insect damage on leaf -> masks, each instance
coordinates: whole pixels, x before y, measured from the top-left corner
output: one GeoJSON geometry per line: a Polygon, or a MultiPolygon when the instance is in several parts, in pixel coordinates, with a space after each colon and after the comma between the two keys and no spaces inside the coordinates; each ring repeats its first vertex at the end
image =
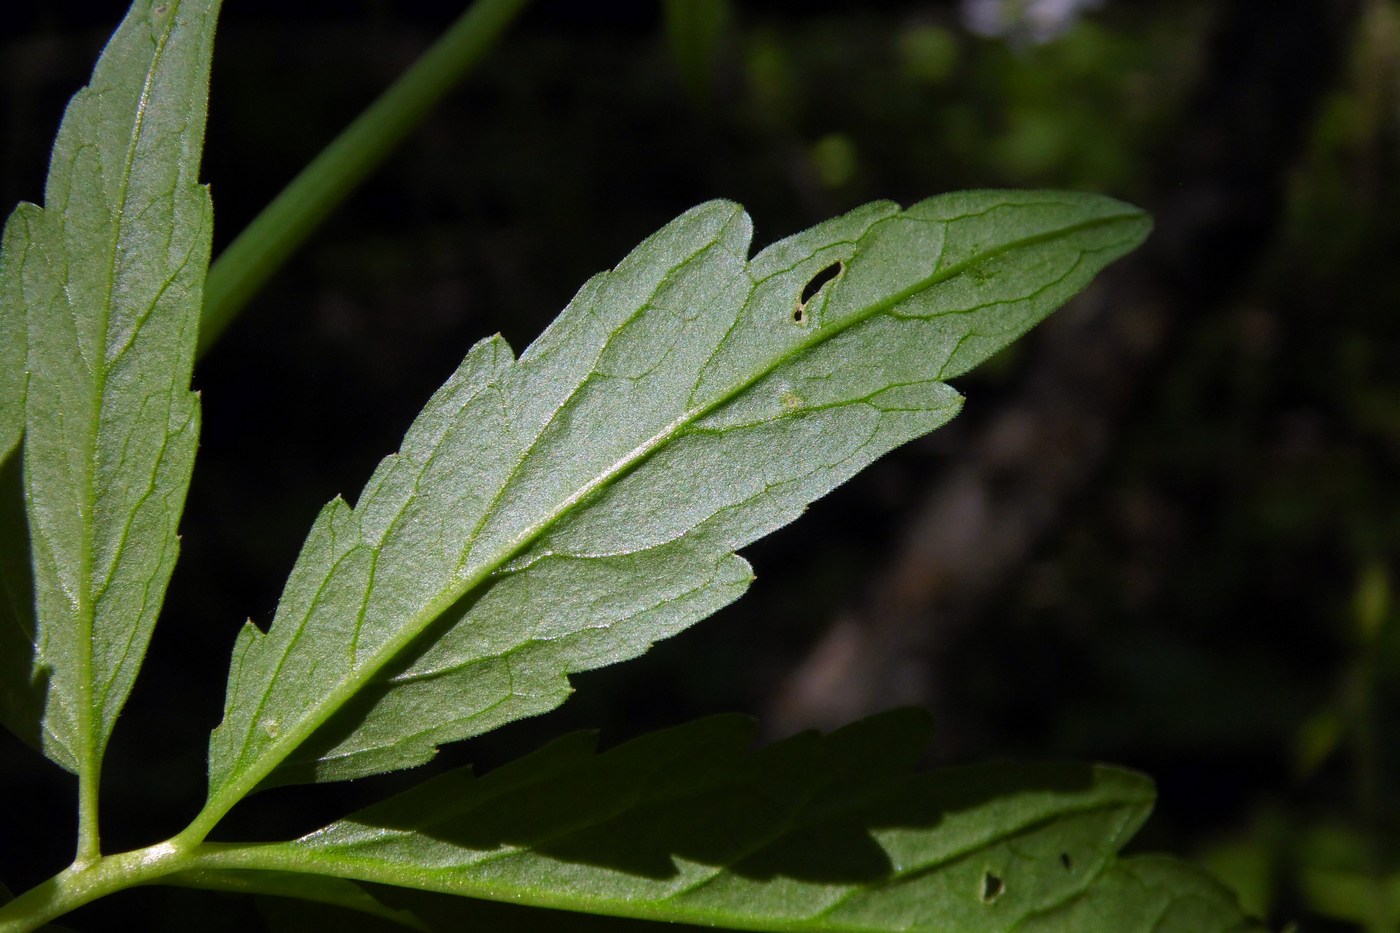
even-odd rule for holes
{"type": "Polygon", "coordinates": [[[844,268],[843,264],[839,261],[831,264],[816,274],[803,288],[798,300],[798,304],[793,316],[795,322],[805,323],[807,306],[823,287],[834,280],[840,275],[844,268]]]}
{"type": "Polygon", "coordinates": [[[752,576],[734,550],[798,517],[805,506],[890,449],[940,426],[957,412],[962,400],[945,382],[995,352],[1087,284],[1099,269],[1140,242],[1150,224],[1138,209],[1095,195],[985,191],[944,195],[903,210],[888,201],[870,204],[770,246],[749,259],[750,218],[731,202],[710,202],[687,212],[645,241],[612,270],[594,277],[518,361],[498,337],[478,344],[409,430],[399,452],[382,462],[353,507],[336,499],[317,518],[267,633],[248,625],[236,645],[224,720],[211,738],[211,809],[218,812],[260,785],[353,777],[422,763],[441,745],[559,705],[569,692],[567,674],[633,657],[735,599],[752,576]]]}

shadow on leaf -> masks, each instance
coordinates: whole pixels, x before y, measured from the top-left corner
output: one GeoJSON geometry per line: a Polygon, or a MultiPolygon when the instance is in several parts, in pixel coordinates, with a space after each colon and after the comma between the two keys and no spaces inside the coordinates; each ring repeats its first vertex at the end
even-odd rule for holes
{"type": "MultiPolygon", "coordinates": [[[[955,815],[995,807],[1003,819],[981,818],[972,834],[988,842],[1039,822],[1030,815],[1048,798],[1091,796],[1099,777],[1092,765],[979,765],[918,774],[913,771],[932,733],[929,717],[920,710],[899,710],[873,717],[823,737],[809,732],[753,752],[754,723],[742,716],[712,717],[637,738],[598,755],[595,734],[567,735],[530,755],[479,778],[466,769],[445,774],[383,804],[371,807],[311,838],[355,856],[394,857],[387,849],[434,840],[478,868],[499,855],[523,851],[558,862],[599,867],[654,880],[675,877],[680,861],[723,867],[732,874],[761,881],[781,877],[826,884],[870,884],[917,867],[892,862],[890,841],[901,830],[937,828],[955,815]]],[[[947,858],[978,841],[956,828],[949,833],[947,858]]]]}

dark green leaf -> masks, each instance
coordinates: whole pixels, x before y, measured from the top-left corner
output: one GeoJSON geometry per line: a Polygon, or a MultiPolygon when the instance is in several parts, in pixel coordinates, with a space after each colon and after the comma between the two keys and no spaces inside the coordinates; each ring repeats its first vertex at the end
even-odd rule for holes
{"type": "Polygon", "coordinates": [[[290,898],[335,906],[388,921],[398,926],[416,930],[428,929],[412,913],[388,906],[357,884],[339,878],[280,872],[227,870],[192,870],[161,879],[163,884],[223,892],[290,898]]]}
{"type": "Polygon", "coordinates": [[[718,717],[651,734],[595,756],[592,735],[572,735],[480,779],[467,770],[452,772],[292,843],[226,847],[218,859],[533,905],[752,930],[875,931],[1062,931],[1221,933],[1254,929],[1227,892],[1199,871],[1171,859],[1117,859],[1116,853],[1147,817],[1154,796],[1149,780],[1128,771],[1085,765],[981,765],[921,773],[913,771],[929,734],[928,719],[916,710],[880,715],[822,738],[808,733],[753,753],[751,724],[740,717],[718,717]]]}
{"type": "Polygon", "coordinates": [[[0,720],[13,733],[35,749],[44,749],[44,707],[47,690],[47,673],[35,666],[35,631],[32,566],[19,449],[14,449],[8,457],[0,458],[0,720]]]}

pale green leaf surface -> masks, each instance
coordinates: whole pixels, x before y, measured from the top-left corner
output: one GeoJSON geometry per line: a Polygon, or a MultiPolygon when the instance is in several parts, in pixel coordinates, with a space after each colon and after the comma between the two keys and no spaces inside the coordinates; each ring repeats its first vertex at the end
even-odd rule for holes
{"type": "MultiPolygon", "coordinates": [[[[209,251],[211,211],[208,193],[197,183],[217,0],[147,0],[135,3],[101,56],[89,84],[70,101],[55,143],[42,209],[22,205],[7,230],[3,295],[25,309],[27,346],[24,446],[25,499],[32,538],[36,625],[30,647],[32,682],[45,690],[41,745],[48,756],[71,771],[94,770],[139,668],[178,549],[176,530],[190,474],[198,430],[198,399],[189,389],[194,342],[209,251]]],[[[0,645],[7,654],[16,649],[15,638],[0,645]]]]}
{"type": "Polygon", "coordinates": [[[28,250],[28,230],[38,209],[32,205],[21,205],[7,221],[0,242],[0,462],[4,461],[15,449],[23,433],[24,413],[26,342],[24,307],[21,302],[18,284],[18,271],[28,250]]]}
{"type": "Polygon", "coordinates": [[[733,600],[747,587],[751,571],[733,550],[793,520],[811,502],[890,449],[940,426],[957,412],[962,399],[945,383],[1023,333],[1145,236],[1150,222],[1136,208],[1096,195],[986,191],[938,196],[903,211],[889,202],[871,204],[770,246],[750,260],[751,221],[738,205],[715,201],[690,210],[641,244],[613,270],[591,278],[553,325],[516,361],[499,337],[479,343],[411,427],[398,454],[383,460],[353,508],[337,498],[317,518],[266,634],[249,623],[235,647],[224,721],[211,737],[211,813],[217,814],[258,785],[348,778],[422,763],[442,744],[556,707],[569,693],[567,674],[630,658],[733,600]],[[807,283],[837,262],[842,273],[800,305],[807,283]]]}
{"type": "Polygon", "coordinates": [[[24,427],[27,341],[24,308],[19,295],[19,271],[28,253],[28,232],[41,210],[32,204],[20,204],[6,223],[0,245],[0,722],[34,748],[42,748],[42,726],[46,687],[43,677],[35,677],[34,662],[35,633],[31,560],[19,447],[24,427]]]}
{"type": "Polygon", "coordinates": [[[210,870],[193,870],[162,878],[162,884],[228,893],[293,898],[343,908],[391,922],[400,927],[422,931],[428,928],[409,911],[389,906],[358,884],[339,878],[270,871],[210,870]]]}
{"type": "Polygon", "coordinates": [[[591,734],[571,735],[479,779],[468,769],[451,772],[292,843],[215,847],[214,863],[263,865],[536,906],[755,930],[1086,933],[1216,932],[1254,930],[1227,892],[1202,873],[1173,859],[1117,859],[1116,853],[1148,816],[1154,796],[1149,779],[1117,768],[1072,764],[994,764],[914,772],[930,731],[927,715],[908,709],[878,716],[822,737],[810,733],[752,752],[753,724],[739,716],[717,717],[646,735],[598,756],[591,734]]]}

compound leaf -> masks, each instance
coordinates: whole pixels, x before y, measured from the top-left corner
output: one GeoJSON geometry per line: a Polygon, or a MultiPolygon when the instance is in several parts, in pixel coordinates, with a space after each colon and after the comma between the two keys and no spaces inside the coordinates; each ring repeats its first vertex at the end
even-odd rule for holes
{"type": "Polygon", "coordinates": [[[871,204],[775,244],[749,260],[750,218],[732,202],[711,202],[692,209],[643,242],[613,270],[594,277],[518,361],[499,337],[479,343],[411,427],[398,453],[382,461],[353,508],[337,498],[317,517],[267,633],[248,623],[235,646],[224,720],[211,738],[209,820],[260,785],[355,777],[426,762],[439,746],[557,706],[569,693],[567,674],[631,658],[738,597],[752,576],[735,549],[795,519],[806,506],[882,454],[943,424],[957,412],[962,399],[946,383],[1027,330],[1145,236],[1150,223],[1140,210],[1098,195],[982,190],[935,197],[903,211],[889,202],[871,204]]]}
{"type": "Polygon", "coordinates": [[[717,717],[646,735],[597,756],[592,734],[571,735],[479,779],[468,769],[453,771],[288,844],[214,846],[212,861],[266,866],[538,906],[748,930],[1078,933],[1083,931],[1213,933],[1262,929],[1243,916],[1233,896],[1203,873],[1177,860],[1156,857],[1119,860],[1116,853],[1146,819],[1155,796],[1148,778],[1103,766],[990,764],[915,773],[930,731],[927,715],[907,709],[877,716],[823,737],[808,733],[754,752],[752,723],[739,716],[717,717]]]}
{"type": "Polygon", "coordinates": [[[198,430],[198,401],[188,386],[212,226],[209,193],[197,183],[217,0],[138,0],[105,48],[88,86],[75,95],[65,113],[53,150],[43,208],[22,204],[7,224],[0,270],[6,349],[0,372],[6,414],[0,417],[0,445],[15,438],[13,400],[22,394],[24,495],[32,555],[33,605],[11,590],[0,648],[4,661],[3,717],[8,725],[68,770],[93,775],[140,666],[178,549],[177,527],[193,462],[198,430]],[[22,380],[14,377],[14,345],[23,348],[22,380]],[[8,343],[17,325],[17,307],[23,311],[23,339],[8,343]]]}

